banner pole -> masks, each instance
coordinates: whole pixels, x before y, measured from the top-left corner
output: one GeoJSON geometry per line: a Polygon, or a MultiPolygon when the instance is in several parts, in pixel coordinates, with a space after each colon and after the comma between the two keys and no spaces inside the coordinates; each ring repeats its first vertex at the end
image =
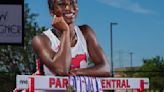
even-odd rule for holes
{"type": "Polygon", "coordinates": [[[29,77],[28,79],[29,83],[29,92],[34,92],[35,86],[35,79],[33,77],[29,77]]]}

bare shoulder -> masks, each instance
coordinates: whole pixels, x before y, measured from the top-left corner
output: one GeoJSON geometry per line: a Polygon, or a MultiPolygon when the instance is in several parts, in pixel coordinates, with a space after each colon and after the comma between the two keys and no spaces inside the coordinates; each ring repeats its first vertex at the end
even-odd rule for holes
{"type": "Polygon", "coordinates": [[[92,28],[88,25],[84,24],[84,25],[79,26],[80,29],[86,39],[90,38],[91,37],[95,36],[95,33],[92,28]]]}
{"type": "Polygon", "coordinates": [[[49,38],[45,35],[43,34],[39,34],[41,35],[36,35],[32,40],[32,46],[35,51],[39,51],[38,50],[47,46],[50,46],[50,42],[49,38]]]}

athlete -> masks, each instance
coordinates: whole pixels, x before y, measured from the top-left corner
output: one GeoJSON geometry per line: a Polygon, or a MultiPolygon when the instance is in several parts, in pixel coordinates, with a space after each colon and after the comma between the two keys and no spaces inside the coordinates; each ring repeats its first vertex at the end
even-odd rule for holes
{"type": "Polygon", "coordinates": [[[41,34],[34,37],[32,41],[32,46],[38,57],[40,61],[44,64],[43,68],[45,75],[69,76],[71,75],[78,76],[101,76],[105,77],[110,76],[110,68],[106,57],[98,42],[97,42],[95,34],[91,27],[87,25],[76,26],[75,24],[75,20],[78,12],[78,9],[77,0],[48,0],[48,2],[50,14],[53,18],[52,23],[52,27],[45,31],[41,34]]]}

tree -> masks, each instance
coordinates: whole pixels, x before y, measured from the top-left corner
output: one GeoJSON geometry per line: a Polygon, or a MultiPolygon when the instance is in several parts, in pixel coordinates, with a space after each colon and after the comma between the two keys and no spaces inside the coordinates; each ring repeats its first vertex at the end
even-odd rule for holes
{"type": "Polygon", "coordinates": [[[142,77],[146,77],[150,78],[150,88],[153,89],[158,89],[163,90],[164,86],[164,62],[163,58],[159,57],[161,56],[157,56],[151,59],[145,59],[143,60],[144,64],[143,65],[140,69],[141,72],[140,72],[138,76],[142,77]]]}
{"type": "Polygon", "coordinates": [[[17,74],[31,74],[35,72],[35,56],[31,46],[31,42],[33,37],[37,34],[45,30],[45,27],[41,27],[40,29],[35,21],[35,17],[39,16],[37,15],[39,14],[31,13],[30,14],[30,10],[27,3],[26,5],[25,3],[24,8],[24,44],[23,46],[19,46],[7,45],[0,46],[0,90],[4,92],[7,92],[12,91],[13,87],[14,89],[15,79],[17,74]],[[7,85],[9,86],[6,86],[7,85]]]}

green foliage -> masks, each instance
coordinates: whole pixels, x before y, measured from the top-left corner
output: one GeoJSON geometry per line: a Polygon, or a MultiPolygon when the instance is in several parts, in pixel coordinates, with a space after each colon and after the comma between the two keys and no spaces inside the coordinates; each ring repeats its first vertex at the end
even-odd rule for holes
{"type": "Polygon", "coordinates": [[[11,91],[13,88],[15,83],[15,79],[12,77],[15,76],[13,73],[8,73],[0,72],[0,92],[11,92],[9,91],[13,92],[11,91]]]}
{"type": "Polygon", "coordinates": [[[149,89],[151,89],[160,90],[162,92],[161,90],[163,90],[164,86],[164,62],[163,58],[159,57],[161,56],[158,56],[154,57],[150,59],[143,59],[143,63],[144,63],[140,68],[135,70],[134,66],[133,68],[130,68],[123,72],[127,75],[124,77],[138,77],[149,78],[150,85],[149,89]]]}
{"type": "Polygon", "coordinates": [[[155,57],[151,59],[144,59],[143,61],[144,63],[140,70],[141,71],[138,76],[145,77],[151,78],[150,79],[150,88],[153,89],[163,89],[164,85],[164,62],[163,58],[162,58],[158,56],[155,57]]]}
{"type": "Polygon", "coordinates": [[[147,77],[152,76],[164,76],[164,60],[162,59],[158,56],[154,57],[156,58],[149,59],[145,59],[143,60],[144,64],[141,68],[140,70],[144,72],[140,73],[142,76],[149,76],[147,77]]]}
{"type": "Polygon", "coordinates": [[[41,27],[40,29],[35,21],[35,17],[39,16],[38,15],[33,13],[30,13],[30,10],[27,3],[26,5],[25,3],[24,8],[24,45],[22,46],[4,45],[2,46],[1,44],[0,49],[0,84],[0,89],[1,91],[4,90],[3,92],[10,92],[7,89],[10,89],[10,91],[13,89],[15,84],[15,79],[17,74],[31,74],[35,72],[35,57],[34,53],[32,49],[31,43],[32,39],[36,34],[40,33],[45,30],[45,27],[41,27]]]}

